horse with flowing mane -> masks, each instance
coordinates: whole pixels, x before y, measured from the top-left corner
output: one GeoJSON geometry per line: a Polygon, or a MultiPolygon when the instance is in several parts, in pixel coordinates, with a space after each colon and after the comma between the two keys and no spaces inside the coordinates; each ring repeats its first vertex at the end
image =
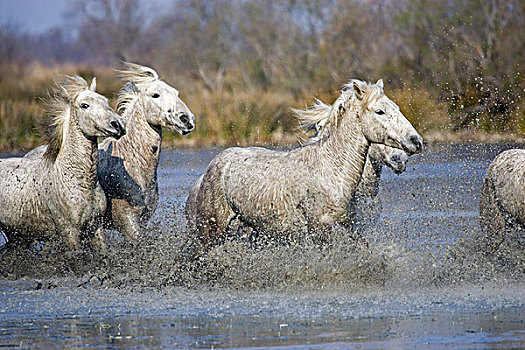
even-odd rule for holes
{"type": "Polygon", "coordinates": [[[398,106],[384,94],[382,81],[372,84],[352,79],[343,89],[339,97],[330,108],[320,111],[315,107],[301,113],[302,127],[318,130],[318,139],[314,142],[290,151],[279,151],[256,147],[226,149],[214,158],[192,189],[186,203],[186,215],[189,227],[197,239],[197,248],[204,248],[219,241],[231,229],[230,224],[238,221],[254,230],[279,237],[310,234],[329,239],[337,226],[349,225],[348,206],[361,176],[370,144],[377,143],[404,150],[408,154],[419,153],[423,147],[423,140],[410,123],[401,113],[398,106]]]}
{"type": "Polygon", "coordinates": [[[97,180],[98,152],[97,137],[108,137],[121,138],[126,132],[124,119],[111,109],[106,98],[95,92],[96,80],[89,86],[83,78],[66,76],[57,81],[55,89],[46,102],[47,117],[48,145],[40,148],[43,152],[34,152],[30,157],[0,159],[0,230],[7,234],[11,243],[29,244],[35,240],[45,240],[59,235],[72,250],[80,250],[85,239],[90,241],[101,222],[101,217],[106,209],[106,202],[97,180]]]}
{"type": "Polygon", "coordinates": [[[99,148],[99,158],[98,177],[107,199],[108,205],[104,222],[106,227],[115,228],[130,242],[137,240],[143,233],[146,223],[153,214],[158,204],[159,196],[157,177],[157,170],[161,148],[163,128],[175,131],[183,135],[190,133],[195,127],[195,117],[180,98],[177,90],[160,79],[156,71],[151,68],[131,63],[125,63],[126,69],[118,71],[125,84],[118,94],[117,109],[126,121],[128,133],[118,140],[107,139],[102,142],[99,148]]]}
{"type": "MultiPolygon", "coordinates": [[[[367,154],[363,171],[354,194],[349,204],[348,213],[350,223],[352,227],[352,231],[362,234],[372,228],[377,222],[381,213],[382,205],[379,195],[379,184],[383,166],[389,166],[397,175],[405,171],[408,158],[407,153],[400,149],[387,146],[383,144],[372,143],[367,154]]],[[[311,108],[307,110],[292,109],[300,123],[300,128],[307,133],[314,131],[314,133],[306,140],[306,144],[311,144],[320,140],[323,136],[326,129],[327,120],[323,117],[329,114],[332,106],[324,103],[316,98],[316,102],[311,108]],[[317,122],[311,123],[312,119],[317,122]]]]}

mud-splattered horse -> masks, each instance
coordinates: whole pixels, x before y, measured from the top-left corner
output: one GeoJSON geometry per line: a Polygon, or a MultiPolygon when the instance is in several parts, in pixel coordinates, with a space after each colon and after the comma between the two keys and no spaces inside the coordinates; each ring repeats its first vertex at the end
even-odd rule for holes
{"type": "Polygon", "coordinates": [[[196,236],[200,246],[205,247],[218,241],[229,228],[230,224],[237,219],[257,232],[279,236],[288,236],[310,234],[330,237],[337,225],[348,225],[348,206],[361,176],[370,144],[380,143],[403,150],[409,154],[420,152],[423,146],[423,140],[399,110],[398,106],[384,94],[382,81],[372,84],[352,79],[344,88],[339,97],[328,111],[320,114],[316,111],[304,114],[303,119],[306,124],[321,126],[324,131],[322,136],[317,142],[286,152],[253,147],[227,149],[214,158],[203,175],[192,188],[186,204],[186,214],[189,226],[196,236]]]}
{"type": "Polygon", "coordinates": [[[153,214],[157,206],[159,197],[157,177],[157,170],[161,149],[162,129],[166,128],[185,135],[195,128],[195,117],[180,98],[177,90],[159,79],[158,73],[148,67],[130,63],[126,63],[127,70],[118,71],[125,84],[119,93],[117,110],[126,119],[128,134],[118,140],[107,139],[100,144],[98,177],[108,201],[105,222],[106,226],[120,231],[128,241],[132,242],[138,239],[143,233],[146,223],[153,214]]]}
{"type": "Polygon", "coordinates": [[[379,190],[380,182],[383,166],[390,167],[397,175],[405,171],[408,158],[407,154],[402,150],[390,147],[380,144],[372,144],[369,150],[362,175],[349,206],[349,219],[352,225],[352,230],[360,234],[364,234],[373,228],[379,220],[382,210],[382,203],[379,194],[379,190]]]}
{"type": "Polygon", "coordinates": [[[0,159],[0,230],[6,233],[11,242],[30,243],[35,240],[44,240],[58,236],[65,241],[72,250],[81,249],[83,238],[92,239],[94,234],[100,223],[107,204],[97,180],[98,151],[97,138],[110,136],[118,138],[125,134],[125,124],[122,117],[111,109],[106,98],[95,92],[95,79],[90,87],[81,77],[65,77],[58,82],[53,94],[47,101],[47,114],[49,118],[49,144],[42,153],[35,152],[32,157],[0,159]]]}
{"type": "MultiPolygon", "coordinates": [[[[355,192],[350,201],[348,211],[348,215],[352,231],[362,234],[372,228],[378,221],[382,208],[382,204],[378,195],[379,189],[379,184],[383,166],[389,166],[395,173],[399,174],[405,171],[408,156],[403,150],[387,146],[383,144],[373,143],[370,147],[366,158],[365,165],[355,192]]],[[[308,133],[314,130],[306,142],[306,144],[313,144],[323,138],[326,131],[326,119],[321,119],[329,113],[332,106],[324,103],[318,99],[316,102],[309,110],[304,110],[292,109],[296,115],[302,129],[308,133]],[[317,120],[313,125],[312,120],[317,120]]]]}

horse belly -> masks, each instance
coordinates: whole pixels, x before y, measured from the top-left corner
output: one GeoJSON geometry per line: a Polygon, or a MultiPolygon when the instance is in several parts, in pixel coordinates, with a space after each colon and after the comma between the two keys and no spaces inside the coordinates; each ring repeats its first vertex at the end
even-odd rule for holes
{"type": "Polygon", "coordinates": [[[9,230],[15,232],[18,237],[21,237],[35,239],[46,239],[54,235],[57,229],[51,212],[45,207],[28,201],[23,203],[21,202],[14,204],[10,207],[12,211],[11,215],[7,216],[2,216],[1,221],[9,230]]]}
{"type": "Polygon", "coordinates": [[[48,208],[40,199],[42,197],[41,186],[35,179],[27,176],[27,172],[16,172],[11,170],[0,174],[6,181],[0,194],[0,221],[9,231],[16,231],[19,236],[41,236],[50,231],[54,231],[55,227],[51,213],[48,208]]]}
{"type": "Polygon", "coordinates": [[[289,203],[274,201],[268,201],[247,198],[241,201],[236,201],[235,205],[235,209],[242,221],[247,223],[259,232],[267,234],[282,236],[287,236],[299,232],[305,232],[307,224],[304,214],[299,207],[289,203]]]}

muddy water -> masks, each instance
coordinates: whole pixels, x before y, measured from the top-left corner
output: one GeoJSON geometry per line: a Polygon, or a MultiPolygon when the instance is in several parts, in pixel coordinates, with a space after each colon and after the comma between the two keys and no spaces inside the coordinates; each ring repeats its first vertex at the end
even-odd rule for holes
{"type": "Polygon", "coordinates": [[[435,145],[427,148],[423,154],[411,157],[406,173],[398,176],[388,170],[384,172],[380,192],[384,210],[376,229],[365,233],[370,249],[358,250],[343,236],[328,247],[319,247],[305,243],[285,245],[270,243],[257,247],[235,239],[215,248],[197,264],[180,264],[180,253],[187,237],[182,212],[184,201],[190,188],[217,150],[163,150],[159,172],[161,203],[149,226],[148,235],[137,247],[126,247],[117,233],[110,232],[112,252],[106,256],[73,257],[82,262],[72,265],[69,257],[56,254],[49,243],[28,253],[13,252],[7,248],[1,253],[2,275],[0,279],[0,345],[4,347],[79,347],[84,346],[140,348],[144,346],[178,348],[240,347],[343,348],[525,348],[525,253],[522,246],[509,244],[491,257],[479,252],[474,243],[478,231],[478,203],[482,177],[491,159],[512,145],[435,145]]]}

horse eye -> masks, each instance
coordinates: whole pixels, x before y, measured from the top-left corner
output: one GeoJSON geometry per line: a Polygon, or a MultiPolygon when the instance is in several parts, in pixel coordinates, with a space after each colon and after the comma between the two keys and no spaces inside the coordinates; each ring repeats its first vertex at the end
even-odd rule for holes
{"type": "Polygon", "coordinates": [[[152,98],[156,98],[160,97],[160,94],[156,93],[154,93],[150,96],[152,96],[152,98]]]}
{"type": "Polygon", "coordinates": [[[80,106],[81,108],[86,109],[89,107],[89,104],[85,103],[81,103],[80,106]]]}
{"type": "Polygon", "coordinates": [[[379,115],[383,115],[386,113],[382,110],[376,110],[375,113],[379,115]]]}

